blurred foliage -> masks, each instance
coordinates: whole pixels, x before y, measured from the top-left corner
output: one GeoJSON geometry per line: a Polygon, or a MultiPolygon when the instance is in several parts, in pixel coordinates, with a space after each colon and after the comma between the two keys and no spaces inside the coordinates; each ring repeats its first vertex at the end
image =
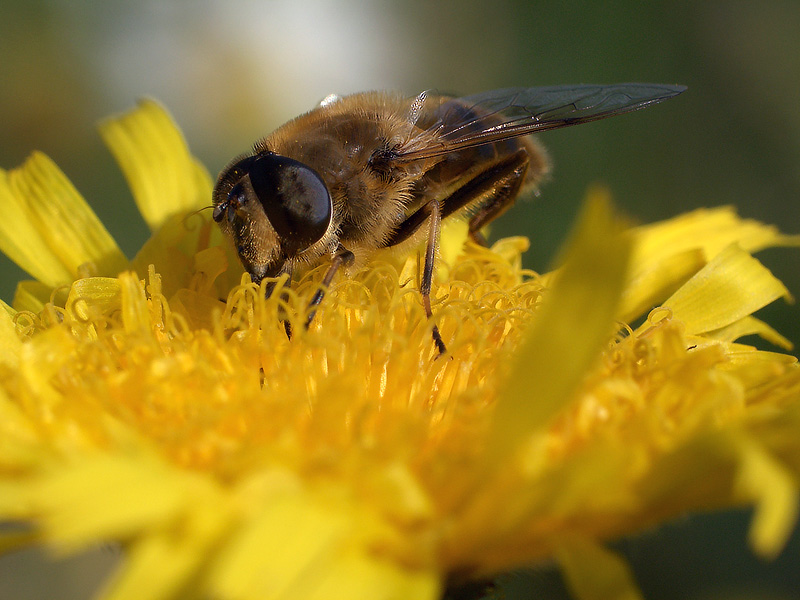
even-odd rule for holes
{"type": "MultiPolygon", "coordinates": [[[[148,235],[122,177],[95,131],[96,120],[129,107],[139,96],[155,96],[170,108],[193,149],[213,174],[255,140],[333,91],[341,94],[377,88],[396,89],[411,94],[430,88],[462,94],[509,86],[645,81],[688,84],[687,94],[643,112],[541,135],[556,168],[537,198],[526,199],[494,226],[493,235],[525,234],[533,240],[527,266],[544,270],[590,183],[607,183],[620,207],[643,223],[700,207],[732,203],[746,216],[778,225],[786,232],[800,233],[800,59],[800,4],[795,0],[726,0],[658,2],[614,1],[604,3],[509,0],[428,3],[422,0],[357,2],[216,0],[161,2],[4,0],[0,13],[0,167],[16,167],[34,148],[46,152],[62,167],[131,256],[148,235]]],[[[775,249],[760,256],[797,296],[800,292],[800,252],[775,249]]],[[[800,342],[797,308],[775,305],[763,317],[794,341],[800,342]]],[[[11,300],[16,281],[25,275],[4,257],[0,261],[0,298],[11,300]]],[[[673,597],[699,597],[715,588],[680,594],[680,571],[675,576],[673,597]]],[[[739,531],[735,540],[719,541],[747,552],[739,531]]],[[[757,577],[781,577],[777,568],[757,577]]]]}

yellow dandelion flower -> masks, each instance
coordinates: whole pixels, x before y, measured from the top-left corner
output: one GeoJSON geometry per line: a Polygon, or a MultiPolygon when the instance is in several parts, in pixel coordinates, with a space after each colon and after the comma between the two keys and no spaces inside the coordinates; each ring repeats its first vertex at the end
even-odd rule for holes
{"type": "Polygon", "coordinates": [[[378,256],[370,265],[334,283],[308,332],[298,326],[289,341],[279,319],[302,323],[307,300],[318,289],[321,269],[311,270],[286,293],[268,297],[246,279],[206,213],[187,215],[209,203],[210,181],[163,110],[149,100],[130,113],[104,123],[102,133],[120,163],[153,235],[130,263],[58,168],[40,153],[0,178],[5,217],[0,223],[0,248],[37,280],[20,284],[13,303],[0,313],[0,518],[29,526],[23,533],[5,532],[0,548],[37,543],[65,553],[116,541],[125,556],[101,597],[116,600],[148,598],[437,599],[449,587],[547,559],[557,560],[576,598],[640,598],[630,568],[603,544],[689,512],[741,505],[755,506],[749,542],[766,557],[778,554],[796,523],[800,446],[800,369],[794,356],[737,343],[741,336],[755,333],[788,350],[788,341],[752,313],[789,292],[750,252],[772,245],[800,245],[800,239],[737,217],[730,208],[700,211],[662,223],[632,229],[612,214],[603,191],[593,192],[557,270],[542,277],[521,268],[522,238],[500,240],[490,249],[463,244],[464,232],[454,225],[439,275],[435,317],[449,353],[438,360],[415,282],[419,278],[417,257],[378,256]]]}

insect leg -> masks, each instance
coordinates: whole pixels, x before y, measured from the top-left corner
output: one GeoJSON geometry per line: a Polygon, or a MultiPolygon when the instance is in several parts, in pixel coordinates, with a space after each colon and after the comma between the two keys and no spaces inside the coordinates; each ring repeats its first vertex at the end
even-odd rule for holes
{"type": "MultiPolygon", "coordinates": [[[[528,151],[521,149],[514,153],[505,156],[491,164],[485,169],[479,172],[448,196],[441,200],[441,218],[444,219],[475,202],[480,202],[480,206],[475,214],[470,218],[469,235],[476,242],[485,245],[480,229],[511,207],[525,178],[529,160],[528,151]]],[[[384,247],[390,247],[404,242],[416,233],[431,213],[425,204],[407,217],[384,244],[384,247]]]]}
{"type": "MultiPolygon", "coordinates": [[[[430,213],[430,220],[429,231],[422,277],[420,284],[420,292],[422,296],[424,309],[429,320],[432,318],[432,312],[430,300],[430,296],[435,257],[440,233],[442,215],[442,211],[438,200],[432,200],[426,204],[430,213]]],[[[446,353],[446,347],[442,339],[437,325],[434,324],[432,330],[432,337],[440,355],[446,353]]]]}
{"type": "Polygon", "coordinates": [[[518,195],[528,169],[528,153],[524,150],[520,150],[509,156],[507,160],[491,169],[497,177],[492,186],[488,201],[483,203],[476,213],[469,219],[469,235],[473,242],[486,247],[486,239],[481,232],[483,228],[512,207],[518,195]]]}
{"type": "MultiPolygon", "coordinates": [[[[285,291],[291,287],[293,269],[293,265],[287,261],[279,271],[274,275],[278,278],[285,274],[289,275],[281,289],[281,299],[285,301],[289,298],[285,291]]],[[[270,298],[277,286],[278,281],[270,281],[265,286],[265,298],[270,298]]],[[[291,322],[288,319],[281,317],[287,337],[291,340],[292,334],[291,322]]],[[[258,285],[265,277],[265,275],[252,271],[250,273],[251,280],[258,285]]],[[[281,313],[283,312],[281,308],[281,313]]]]}
{"type": "MultiPolygon", "coordinates": [[[[427,317],[432,318],[430,295],[435,255],[442,219],[479,200],[483,200],[482,205],[471,219],[469,226],[469,235],[476,243],[485,243],[479,229],[510,208],[520,189],[528,167],[528,154],[523,148],[513,154],[504,157],[476,175],[447,197],[440,201],[434,200],[428,201],[403,221],[388,240],[384,243],[384,247],[389,247],[399,244],[413,236],[430,217],[428,239],[420,290],[427,317]]],[[[435,344],[441,355],[447,351],[437,325],[433,326],[432,335],[435,344]]]]}
{"type": "Polygon", "coordinates": [[[322,280],[320,289],[317,290],[308,305],[308,314],[304,328],[308,329],[316,313],[316,308],[321,302],[324,296],[326,290],[330,285],[336,273],[341,266],[348,266],[352,264],[355,258],[352,252],[339,245],[332,258],[331,263],[322,280]]]}
{"type": "MultiPolygon", "coordinates": [[[[420,284],[420,289],[427,318],[432,318],[432,310],[430,300],[430,296],[435,258],[441,225],[442,215],[442,209],[438,200],[430,200],[424,204],[404,221],[400,225],[383,247],[390,247],[398,244],[412,236],[429,219],[429,230],[422,276],[420,284]]],[[[440,354],[446,353],[446,347],[441,337],[438,326],[434,325],[432,332],[433,340],[440,354]]]]}

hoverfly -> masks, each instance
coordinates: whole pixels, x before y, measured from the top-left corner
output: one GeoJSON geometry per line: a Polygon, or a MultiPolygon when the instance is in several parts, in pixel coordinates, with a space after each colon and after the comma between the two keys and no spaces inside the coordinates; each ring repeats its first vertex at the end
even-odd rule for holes
{"type": "MultiPolygon", "coordinates": [[[[232,242],[244,267],[254,282],[291,273],[296,265],[330,261],[320,289],[310,302],[306,328],[338,269],[365,262],[375,250],[427,239],[420,291],[428,319],[432,316],[430,296],[437,243],[442,219],[461,214],[469,219],[469,235],[477,242],[484,241],[479,230],[510,208],[522,189],[537,186],[550,167],[543,148],[528,134],[584,123],[644,108],[682,93],[685,86],[628,83],[613,85],[584,85],[502,89],[460,98],[424,92],[413,98],[378,92],[326,97],[315,109],[292,120],[255,144],[252,153],[237,157],[221,171],[213,192],[213,218],[232,242]]],[[[440,354],[446,350],[437,326],[433,326],[433,340],[440,354]]]]}

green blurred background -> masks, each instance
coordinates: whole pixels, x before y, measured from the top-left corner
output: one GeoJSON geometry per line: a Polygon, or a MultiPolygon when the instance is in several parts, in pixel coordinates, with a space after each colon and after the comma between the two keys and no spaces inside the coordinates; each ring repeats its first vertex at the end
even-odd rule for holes
{"type": "MultiPolygon", "coordinates": [[[[212,0],[163,2],[2,0],[0,16],[0,167],[13,168],[35,148],[51,155],[82,192],[130,257],[148,236],[121,175],[96,133],[98,119],[128,108],[141,96],[157,97],[170,109],[192,148],[213,175],[233,156],[247,149],[253,141],[333,92],[343,94],[370,89],[395,89],[411,94],[427,89],[466,94],[508,86],[645,81],[688,84],[688,93],[647,111],[542,135],[556,168],[540,197],[523,201],[494,227],[493,235],[525,234],[533,241],[526,266],[545,270],[590,184],[601,182],[610,187],[617,204],[640,223],[666,218],[697,207],[732,204],[745,216],[780,225],[785,232],[800,233],[800,7],[798,0],[568,3],[552,1],[433,2],[275,1],[212,0]]],[[[763,563],[751,557],[745,543],[744,512],[711,517],[696,517],[622,544],[649,598],[800,598],[800,541],[795,538],[777,563],[763,563]]],[[[0,598],[87,598],[116,555],[103,551],[76,561],[49,565],[44,576],[33,552],[0,559],[0,598]]],[[[518,574],[508,583],[514,597],[558,597],[560,587],[552,572],[540,568],[534,575],[518,574]]],[[[800,296],[800,251],[777,249],[758,256],[800,296]]],[[[800,339],[798,308],[778,303],[760,315],[797,343],[800,339]]],[[[0,261],[0,296],[9,302],[23,272],[3,257],[0,261]]]]}

